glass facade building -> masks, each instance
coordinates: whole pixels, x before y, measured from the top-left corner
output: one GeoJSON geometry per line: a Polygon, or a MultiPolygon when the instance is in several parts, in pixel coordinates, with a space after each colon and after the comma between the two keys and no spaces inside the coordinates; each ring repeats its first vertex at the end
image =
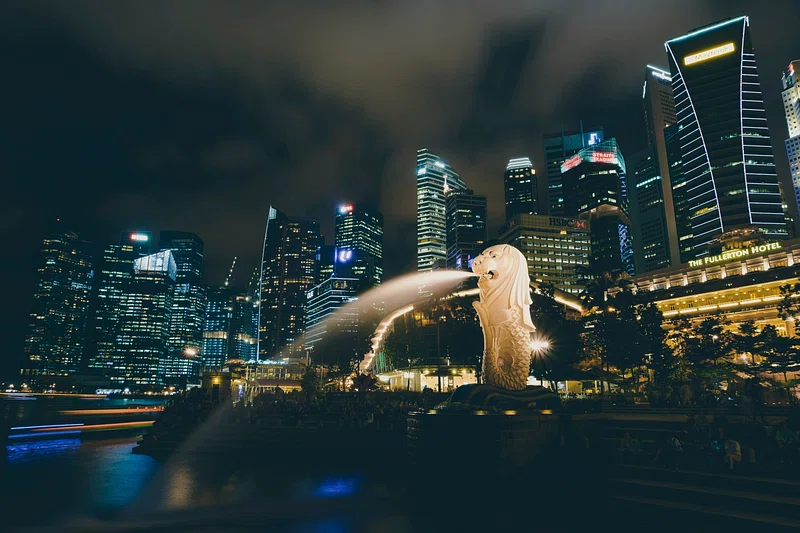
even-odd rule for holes
{"type": "Polygon", "coordinates": [[[800,211],[800,83],[798,83],[798,72],[800,72],[800,60],[791,62],[782,74],[782,95],[788,132],[788,137],[785,141],[785,145],[795,199],[800,211]]]}
{"type": "Polygon", "coordinates": [[[675,215],[676,227],[678,238],[680,264],[684,264],[695,258],[693,243],[692,225],[687,193],[688,189],[683,173],[681,149],[681,138],[678,124],[674,124],[665,128],[665,139],[675,215]]]}
{"type": "Polygon", "coordinates": [[[121,234],[119,244],[110,244],[105,246],[97,266],[95,287],[93,295],[89,330],[90,344],[88,367],[91,371],[99,373],[117,383],[123,383],[127,371],[125,360],[121,358],[116,348],[121,300],[124,289],[133,275],[133,261],[151,253],[151,233],[144,231],[126,231],[121,234]]]}
{"type": "Polygon", "coordinates": [[[202,353],[203,366],[210,367],[218,367],[230,360],[252,361],[256,359],[257,335],[253,316],[256,309],[251,295],[238,292],[227,287],[207,288],[207,305],[205,325],[203,334],[202,353]]]}
{"type": "Polygon", "coordinates": [[[529,158],[517,158],[509,160],[504,175],[505,205],[506,220],[510,220],[515,214],[538,214],[538,187],[535,170],[529,158]]]}
{"type": "Polygon", "coordinates": [[[530,279],[536,282],[550,284],[556,288],[572,294],[579,294],[586,287],[586,279],[583,271],[588,268],[591,255],[591,243],[590,222],[574,218],[537,215],[517,214],[501,228],[499,240],[504,243],[512,245],[521,251],[526,257],[530,279]]]}
{"type": "Polygon", "coordinates": [[[584,130],[582,121],[580,124],[580,129],[576,131],[565,131],[562,125],[560,133],[545,135],[543,141],[545,157],[549,215],[565,215],[564,200],[564,190],[562,180],[561,166],[564,161],[578,153],[581,149],[604,141],[603,127],[596,127],[584,130]]]}
{"type": "Polygon", "coordinates": [[[164,385],[169,359],[168,343],[170,336],[171,316],[173,308],[173,299],[177,268],[171,251],[167,250],[142,257],[133,261],[133,276],[126,283],[121,298],[116,348],[119,360],[124,361],[125,371],[123,376],[114,380],[132,386],[145,388],[164,385]]]}
{"type": "Polygon", "coordinates": [[[183,386],[187,379],[197,379],[202,363],[203,328],[205,323],[206,303],[205,288],[202,284],[204,243],[196,234],[182,231],[161,231],[159,241],[160,250],[170,250],[176,266],[176,278],[173,293],[169,341],[169,360],[164,377],[167,383],[183,386]]]}
{"type": "Polygon", "coordinates": [[[70,231],[59,230],[47,235],[43,240],[38,263],[35,291],[24,347],[25,365],[21,372],[23,379],[44,385],[79,371],[81,367],[85,349],[90,296],[93,274],[92,263],[87,244],[79,240],[78,235],[70,231]]]}
{"type": "Polygon", "coordinates": [[[204,367],[220,367],[229,359],[229,340],[233,308],[232,303],[233,291],[227,287],[207,288],[206,316],[204,326],[201,356],[204,367]]]}
{"type": "Polygon", "coordinates": [[[319,221],[307,218],[291,218],[270,206],[265,235],[260,274],[259,306],[258,359],[273,359],[279,357],[300,357],[304,355],[303,336],[305,329],[304,319],[307,291],[314,286],[318,274],[317,255],[321,241],[319,221]]]}
{"type": "Polygon", "coordinates": [[[739,17],[712,24],[665,42],[670,67],[681,147],[682,168],[687,206],[692,226],[692,243],[695,257],[701,257],[712,252],[721,234],[734,230],[755,228],[766,238],[784,238],[788,235],[758,75],[750,35],[748,17],[739,17]]]}
{"type": "Polygon", "coordinates": [[[446,265],[448,269],[471,270],[472,261],[483,249],[487,240],[487,202],[485,196],[474,194],[473,190],[450,190],[446,196],[446,229],[447,251],[446,265]]]}
{"type": "Polygon", "coordinates": [[[383,275],[383,215],[375,210],[359,205],[341,205],[337,210],[335,221],[335,253],[334,257],[336,274],[340,276],[351,276],[363,280],[364,289],[380,285],[383,275]]]}
{"type": "Polygon", "coordinates": [[[592,240],[590,264],[595,271],[608,271],[621,270],[633,275],[635,271],[633,245],[628,214],[627,171],[625,161],[615,139],[611,138],[582,149],[574,156],[566,160],[561,166],[564,189],[564,209],[568,215],[591,221],[591,234],[592,240]]]}
{"type": "MultiPolygon", "coordinates": [[[[627,163],[632,172],[630,178],[630,195],[631,217],[634,222],[632,228],[636,272],[642,273],[671,266],[671,235],[664,208],[665,203],[662,186],[665,181],[660,172],[659,160],[653,147],[649,147],[630,158],[627,163]]],[[[677,247],[677,232],[675,228],[675,219],[673,214],[671,227],[675,231],[674,240],[677,247]]],[[[671,198],[671,188],[669,192],[671,198]]]]}
{"type": "MultiPolygon", "coordinates": [[[[353,355],[357,355],[360,313],[358,307],[345,308],[346,304],[356,300],[363,281],[356,278],[342,278],[334,277],[327,280],[308,291],[307,296],[307,323],[306,344],[308,348],[312,350],[312,356],[318,363],[323,364],[321,348],[323,342],[335,341],[337,348],[352,349],[353,355]]],[[[333,360],[328,361],[333,364],[333,360]]]]}
{"type": "Polygon", "coordinates": [[[680,261],[679,243],[666,142],[665,129],[677,122],[670,73],[653,65],[646,65],[643,89],[643,105],[648,148],[634,155],[629,162],[630,174],[630,214],[633,224],[636,271],[640,273],[669,266],[676,266],[680,261]]]}
{"type": "Polygon", "coordinates": [[[416,173],[417,187],[417,271],[430,271],[436,266],[446,265],[447,251],[446,216],[445,194],[451,190],[465,190],[466,186],[460,177],[448,163],[427,149],[419,149],[417,153],[416,173]]]}

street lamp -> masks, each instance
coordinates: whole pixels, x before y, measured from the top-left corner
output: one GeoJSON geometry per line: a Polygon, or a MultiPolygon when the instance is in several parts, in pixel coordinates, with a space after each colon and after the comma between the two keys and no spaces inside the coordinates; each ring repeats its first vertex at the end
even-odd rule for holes
{"type": "Polygon", "coordinates": [[[530,347],[533,353],[537,355],[540,355],[547,352],[551,347],[550,343],[547,339],[541,338],[539,339],[535,339],[531,342],[530,347]]]}

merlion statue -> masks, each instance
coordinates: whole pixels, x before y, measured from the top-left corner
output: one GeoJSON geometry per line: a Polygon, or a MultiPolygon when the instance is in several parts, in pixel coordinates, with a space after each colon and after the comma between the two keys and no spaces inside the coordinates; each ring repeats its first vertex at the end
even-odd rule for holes
{"type": "Polygon", "coordinates": [[[526,388],[531,359],[531,335],[535,330],[530,314],[531,299],[529,278],[526,259],[520,251],[509,245],[497,245],[488,248],[473,260],[472,271],[479,276],[480,299],[473,303],[479,317],[484,337],[483,365],[482,370],[485,383],[512,390],[521,390],[526,388]]]}

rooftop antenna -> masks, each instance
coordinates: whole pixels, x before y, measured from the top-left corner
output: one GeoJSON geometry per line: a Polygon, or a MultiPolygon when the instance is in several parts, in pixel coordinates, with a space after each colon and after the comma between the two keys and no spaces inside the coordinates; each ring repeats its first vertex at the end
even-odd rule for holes
{"type": "Polygon", "coordinates": [[[227,276],[224,283],[224,287],[228,287],[229,285],[230,280],[234,271],[235,265],[237,258],[238,257],[234,256],[232,263],[227,276]]]}

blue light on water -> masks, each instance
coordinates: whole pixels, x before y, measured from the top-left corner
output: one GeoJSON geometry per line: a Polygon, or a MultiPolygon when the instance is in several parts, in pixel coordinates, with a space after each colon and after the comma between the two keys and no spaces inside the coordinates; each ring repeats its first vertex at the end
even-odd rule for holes
{"type": "Polygon", "coordinates": [[[356,478],[329,478],[322,482],[314,491],[314,495],[319,497],[332,498],[348,496],[354,494],[357,490],[360,481],[356,478]]]}
{"type": "Polygon", "coordinates": [[[10,444],[6,446],[7,454],[7,461],[10,465],[28,462],[75,452],[79,449],[82,441],[78,438],[70,438],[66,439],[52,439],[23,442],[16,444],[10,444]]]}
{"type": "Polygon", "coordinates": [[[26,433],[9,435],[8,438],[11,439],[23,438],[42,437],[49,437],[59,435],[68,435],[79,434],[82,432],[79,430],[66,430],[64,431],[57,431],[45,433],[26,433]]]}

